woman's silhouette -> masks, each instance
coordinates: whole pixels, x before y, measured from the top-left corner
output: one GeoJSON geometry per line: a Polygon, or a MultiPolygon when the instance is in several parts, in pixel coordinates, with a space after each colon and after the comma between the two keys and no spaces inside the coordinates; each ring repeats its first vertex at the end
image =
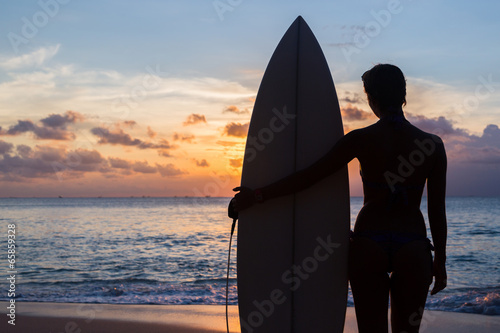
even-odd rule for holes
{"type": "Polygon", "coordinates": [[[388,332],[387,316],[389,297],[391,304],[391,323],[393,332],[418,332],[428,291],[434,274],[435,282],[431,294],[435,294],[446,287],[446,246],[447,228],[445,208],[446,171],[447,165],[445,149],[440,137],[422,131],[411,124],[405,119],[402,108],[406,103],[406,81],[399,67],[386,64],[379,64],[363,74],[362,78],[370,107],[380,120],[371,126],[349,132],[321,159],[309,167],[263,188],[257,189],[238,187],[233,204],[236,210],[240,211],[258,202],[302,190],[335,172],[354,158],[359,160],[364,193],[364,204],[357,217],[350,244],[349,259],[349,277],[354,300],[359,332],[388,332]],[[427,181],[428,215],[435,253],[432,259],[430,242],[427,237],[425,223],[420,208],[423,189],[427,181]]]}

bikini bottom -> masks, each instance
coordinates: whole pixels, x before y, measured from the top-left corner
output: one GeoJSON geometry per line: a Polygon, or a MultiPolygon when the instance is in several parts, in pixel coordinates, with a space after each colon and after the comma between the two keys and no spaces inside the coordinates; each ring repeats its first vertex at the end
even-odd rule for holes
{"type": "Polygon", "coordinates": [[[388,263],[387,272],[389,273],[393,271],[393,267],[392,262],[394,256],[399,249],[405,245],[411,242],[420,240],[424,240],[428,243],[429,249],[433,251],[434,247],[429,239],[419,234],[408,232],[380,231],[372,231],[352,232],[351,230],[351,238],[354,239],[358,237],[363,237],[368,238],[376,242],[383,250],[387,255],[388,259],[388,263]]]}

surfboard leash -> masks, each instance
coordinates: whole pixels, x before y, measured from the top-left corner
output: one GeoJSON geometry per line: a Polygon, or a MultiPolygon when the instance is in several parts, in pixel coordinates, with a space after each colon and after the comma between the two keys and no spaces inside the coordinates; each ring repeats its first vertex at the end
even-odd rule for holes
{"type": "Polygon", "coordinates": [[[235,211],[233,205],[233,200],[235,199],[232,199],[229,204],[228,207],[228,216],[233,219],[231,230],[229,243],[228,258],[227,268],[226,285],[226,298],[225,302],[226,314],[226,319],[227,333],[231,332],[230,331],[229,329],[228,308],[229,286],[230,263],[232,240],[236,223],[236,222],[238,218],[238,212],[235,211]]]}

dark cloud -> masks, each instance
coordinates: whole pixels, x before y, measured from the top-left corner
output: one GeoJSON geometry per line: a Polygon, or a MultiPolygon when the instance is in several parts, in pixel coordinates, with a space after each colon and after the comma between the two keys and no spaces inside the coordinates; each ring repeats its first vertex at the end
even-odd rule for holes
{"type": "Polygon", "coordinates": [[[64,147],[37,146],[33,149],[25,145],[19,145],[17,148],[18,155],[5,154],[0,161],[0,172],[3,180],[14,179],[19,181],[25,178],[59,178],[57,179],[81,177],[86,172],[95,172],[103,170],[108,164],[107,160],[103,158],[99,152],[80,148],[68,151],[64,147]]]}
{"type": "Polygon", "coordinates": [[[450,137],[445,143],[449,148],[449,154],[453,159],[458,161],[497,166],[500,164],[500,130],[497,125],[489,124],[483,131],[482,136],[468,135],[461,132],[461,136],[450,137]]]}
{"type": "Polygon", "coordinates": [[[167,140],[163,139],[161,139],[157,142],[159,143],[143,142],[137,146],[139,147],[137,148],[144,149],[161,149],[163,150],[168,149],[172,149],[175,147],[174,146],[170,144],[167,140]]]}
{"type": "Polygon", "coordinates": [[[36,139],[49,140],[62,140],[66,141],[75,139],[75,135],[67,129],[67,124],[72,124],[78,121],[82,121],[84,119],[82,115],[73,111],[68,111],[64,114],[52,114],[47,117],[40,120],[41,126],[36,124],[30,120],[18,120],[17,125],[11,125],[7,131],[1,131],[0,134],[7,135],[17,135],[29,132],[34,134],[36,139]]]}
{"type": "Polygon", "coordinates": [[[237,158],[239,159],[231,159],[229,160],[230,166],[234,168],[238,168],[242,166],[243,162],[242,158],[237,158]]]}
{"type": "Polygon", "coordinates": [[[202,159],[201,161],[195,159],[194,161],[198,167],[208,167],[210,166],[208,162],[207,163],[206,159],[202,159]]]}
{"type": "Polygon", "coordinates": [[[184,174],[188,173],[177,168],[172,164],[160,165],[162,164],[156,164],[156,166],[158,170],[162,177],[175,177],[180,176],[184,174]]]}
{"type": "Polygon", "coordinates": [[[435,118],[428,118],[424,116],[418,115],[407,114],[407,118],[413,125],[426,132],[438,135],[443,137],[451,135],[460,136],[464,136],[469,137],[468,133],[464,130],[459,128],[455,128],[452,122],[444,117],[440,116],[435,118]]]}
{"type": "Polygon", "coordinates": [[[186,121],[182,124],[185,126],[194,125],[194,124],[203,123],[207,123],[206,119],[204,115],[194,114],[192,114],[188,116],[186,121]]]}
{"type": "Polygon", "coordinates": [[[122,171],[122,174],[130,174],[126,171],[133,171],[139,173],[150,174],[154,174],[158,172],[163,177],[174,177],[182,175],[188,173],[177,168],[172,164],[160,165],[162,164],[156,164],[155,166],[149,165],[148,161],[137,161],[133,162],[129,161],[123,159],[110,157],[108,159],[112,168],[119,169],[122,171]]]}
{"type": "Polygon", "coordinates": [[[52,114],[47,117],[40,120],[40,121],[44,126],[54,128],[61,128],[65,129],[68,124],[74,123],[78,121],[83,121],[84,117],[80,113],[72,111],[67,111],[64,115],[56,114],[52,114]]]}
{"type": "Polygon", "coordinates": [[[16,146],[16,150],[19,156],[20,155],[22,157],[26,157],[24,158],[31,156],[32,152],[32,148],[26,145],[21,145],[23,144],[16,146]]]}
{"type": "Polygon", "coordinates": [[[341,99],[340,97],[339,102],[343,102],[352,104],[363,103],[364,105],[365,101],[364,98],[359,94],[358,93],[346,91],[344,94],[345,94],[341,99]]]}
{"type": "Polygon", "coordinates": [[[118,158],[109,157],[108,160],[112,168],[123,169],[127,169],[127,170],[131,169],[132,164],[129,161],[118,158]]]}
{"type": "Polygon", "coordinates": [[[171,157],[173,156],[170,152],[169,150],[158,150],[158,155],[160,156],[167,157],[171,157]]]}
{"type": "Polygon", "coordinates": [[[35,126],[33,122],[29,120],[18,120],[18,124],[10,126],[6,133],[6,134],[11,135],[16,135],[21,133],[30,132],[34,132],[35,130],[35,126]]]}
{"type": "Polygon", "coordinates": [[[234,105],[229,105],[231,106],[227,106],[224,110],[223,113],[233,113],[239,115],[245,114],[249,114],[251,112],[247,109],[242,110],[238,108],[238,107],[234,105]]]}
{"type": "Polygon", "coordinates": [[[98,144],[107,144],[128,146],[132,146],[136,147],[140,149],[162,149],[162,150],[175,148],[167,140],[163,139],[159,140],[158,143],[147,142],[136,138],[132,138],[129,134],[124,132],[122,129],[118,128],[111,130],[107,128],[103,127],[96,127],[91,129],[91,133],[98,137],[99,137],[98,144]]]}
{"type": "Polygon", "coordinates": [[[50,147],[52,146],[36,146],[35,155],[34,153],[35,158],[39,158],[44,161],[49,162],[59,161],[63,161],[66,154],[66,153],[65,149],[50,147]]]}
{"type": "Polygon", "coordinates": [[[242,124],[238,123],[231,122],[226,125],[222,133],[228,136],[232,136],[242,138],[246,137],[248,132],[249,123],[242,124]]]}
{"type": "Polygon", "coordinates": [[[126,127],[133,128],[137,123],[136,121],[130,120],[125,120],[127,121],[123,121],[123,123],[126,127]]]}
{"type": "Polygon", "coordinates": [[[352,105],[353,104],[349,104],[346,106],[341,108],[341,112],[342,114],[343,120],[350,121],[356,121],[365,120],[370,118],[374,118],[374,117],[373,113],[367,112],[352,105]]]}
{"type": "Polygon", "coordinates": [[[174,133],[173,138],[174,141],[178,141],[192,143],[195,138],[195,136],[191,134],[183,134],[183,135],[176,133],[174,133]]]}
{"type": "Polygon", "coordinates": [[[132,170],[136,172],[150,174],[156,173],[158,171],[156,167],[152,166],[149,165],[147,161],[142,162],[136,161],[132,166],[132,170]]]}
{"type": "Polygon", "coordinates": [[[493,124],[489,124],[483,131],[483,132],[482,136],[476,139],[477,143],[480,145],[485,145],[500,148],[500,130],[498,126],[493,124]]]}
{"type": "Polygon", "coordinates": [[[91,129],[91,133],[100,138],[99,139],[98,144],[107,144],[131,146],[137,146],[143,142],[138,139],[132,139],[132,137],[121,129],[117,129],[112,131],[107,128],[103,127],[96,127],[91,129]]]}
{"type": "Polygon", "coordinates": [[[14,145],[10,143],[0,140],[0,155],[3,155],[8,153],[13,150],[14,145]]]}

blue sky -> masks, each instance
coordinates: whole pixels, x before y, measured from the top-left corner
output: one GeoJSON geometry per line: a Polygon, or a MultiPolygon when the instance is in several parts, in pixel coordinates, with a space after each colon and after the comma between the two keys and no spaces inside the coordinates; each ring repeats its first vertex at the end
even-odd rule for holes
{"type": "MultiPolygon", "coordinates": [[[[4,157],[2,173],[3,196],[30,194],[35,184],[41,193],[55,194],[60,189],[62,176],[68,195],[96,195],[95,185],[105,180],[108,196],[123,192],[117,184],[126,185],[129,192],[141,191],[153,195],[189,195],[206,192],[205,186],[227,176],[228,181],[211,194],[228,195],[232,185],[237,184],[244,139],[235,135],[234,126],[244,127],[248,123],[255,95],[269,58],[285,31],[298,15],[303,15],[320,42],[332,72],[345,117],[346,131],[375,121],[368,116],[356,120],[348,110],[370,111],[364,99],[360,78],[362,73],[376,63],[394,63],[402,69],[408,80],[408,104],[405,109],[410,118],[427,130],[445,134],[450,159],[456,163],[451,167],[449,193],[457,195],[499,195],[500,136],[499,131],[500,69],[498,65],[500,25],[500,3],[495,1],[408,0],[394,1],[265,1],[261,0],[179,1],[104,1],[42,0],[3,2],[0,13],[0,128],[0,152],[19,158],[25,168],[37,161],[43,166],[48,146],[66,169],[56,175],[30,169],[16,174],[4,157]],[[78,115],[65,118],[66,140],[40,137],[41,129],[50,115],[64,115],[70,110],[78,115]],[[155,149],[137,149],[131,143],[110,143],[94,135],[96,126],[149,143],[151,147],[169,147],[168,151],[155,149]],[[96,152],[100,157],[93,166],[74,168],[67,158],[75,151],[96,152]],[[28,131],[6,134],[20,120],[28,120],[40,127],[28,131]],[[202,123],[185,125],[191,115],[204,116],[202,123]],[[117,158],[124,160],[122,169],[112,167],[117,158]],[[19,145],[30,147],[30,152],[22,155],[19,145]],[[155,187],[157,174],[164,185],[155,187]]],[[[352,177],[355,194],[360,195],[359,182],[352,177]]]]}

